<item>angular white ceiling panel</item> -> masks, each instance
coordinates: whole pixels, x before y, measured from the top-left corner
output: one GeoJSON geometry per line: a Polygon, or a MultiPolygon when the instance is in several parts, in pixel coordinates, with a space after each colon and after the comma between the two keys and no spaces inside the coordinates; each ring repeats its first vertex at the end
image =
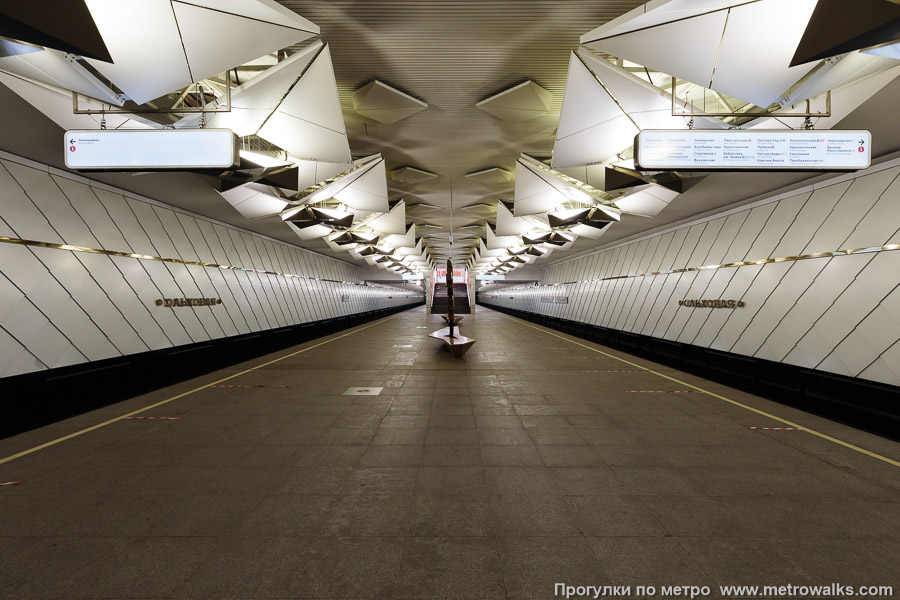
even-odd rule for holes
{"type": "Polygon", "coordinates": [[[326,46],[309,66],[278,107],[278,111],[288,114],[295,118],[307,121],[346,135],[345,126],[335,79],[330,49],[326,46]]]}
{"type": "Polygon", "coordinates": [[[375,80],[352,93],[352,100],[355,110],[362,115],[382,123],[390,124],[411,116],[426,109],[429,105],[414,98],[379,81],[375,80]]]}
{"type": "Polygon", "coordinates": [[[777,101],[785,91],[812,69],[817,63],[813,62],[793,67],[788,67],[818,0],[762,0],[758,2],[745,4],[731,8],[725,32],[721,39],[715,71],[710,88],[763,107],[777,101]]]}
{"type": "Polygon", "coordinates": [[[389,235],[384,238],[384,243],[385,243],[393,248],[403,248],[412,249],[416,247],[416,243],[415,239],[416,235],[416,225],[412,224],[405,234],[395,234],[389,235]]]}
{"type": "Polygon", "coordinates": [[[577,224],[570,227],[569,232],[578,236],[589,237],[587,238],[597,239],[603,236],[609,228],[609,225],[601,229],[589,225],[581,224],[577,224]]]}
{"type": "Polygon", "coordinates": [[[405,213],[405,203],[401,200],[386,214],[373,219],[369,224],[373,229],[382,234],[391,234],[404,235],[407,231],[405,213]]]}
{"type": "MultiPolygon", "coordinates": [[[[296,84],[311,63],[319,54],[324,45],[319,40],[283,61],[267,69],[252,79],[233,89],[231,103],[232,111],[222,113],[215,113],[209,118],[208,127],[230,129],[240,136],[254,135],[277,107],[290,88],[296,84]]],[[[188,126],[196,126],[197,117],[191,117],[181,120],[188,126]]]]}
{"type": "Polygon", "coordinates": [[[717,53],[727,18],[727,11],[719,11],[647,29],[638,30],[610,38],[599,39],[593,42],[586,42],[587,36],[583,36],[582,43],[594,49],[635,62],[653,69],[708,87],[714,71],[717,53]]]}
{"type": "Polygon", "coordinates": [[[788,104],[793,104],[810,98],[814,98],[830,90],[835,90],[876,73],[897,66],[897,61],[883,57],[875,56],[856,51],[846,55],[829,67],[829,62],[818,72],[814,74],[803,84],[791,93],[788,104]]]}
{"type": "Polygon", "coordinates": [[[387,180],[383,160],[367,170],[348,185],[334,195],[334,197],[353,209],[378,212],[385,212],[389,211],[387,180]]]}
{"type": "MultiPolygon", "coordinates": [[[[640,129],[660,128],[667,129],[681,129],[687,127],[684,117],[673,117],[671,113],[671,95],[607,61],[594,56],[584,49],[571,54],[566,89],[552,163],[555,169],[599,163],[632,146],[634,137],[640,129]]],[[[702,127],[723,127],[722,122],[715,119],[700,119],[702,127]]]]}
{"type": "Polygon", "coordinates": [[[82,66],[66,59],[62,53],[51,49],[45,49],[23,54],[0,57],[0,70],[20,75],[35,81],[49,84],[62,89],[74,91],[80,94],[122,106],[123,102],[113,91],[99,81],[82,66]]]}
{"type": "Polygon", "coordinates": [[[634,137],[639,131],[592,73],[573,52],[570,58],[566,87],[552,159],[553,168],[576,166],[602,161],[632,145],[634,137]]]}
{"type": "Polygon", "coordinates": [[[292,19],[286,10],[272,6],[274,2],[253,0],[227,0],[223,2],[182,2],[178,0],[85,0],[97,27],[113,59],[113,64],[93,59],[86,59],[95,68],[111,80],[135,102],[143,103],[268,53],[299,42],[318,33],[318,28],[300,17],[292,19]]]}
{"type": "Polygon", "coordinates": [[[683,0],[668,2],[652,2],[582,37],[582,43],[606,53],[612,54],[740,99],[765,107],[778,100],[785,91],[814,67],[815,63],[788,67],[817,0],[758,0],[754,2],[688,2],[683,0]]]}
{"type": "MultiPolygon", "coordinates": [[[[0,82],[9,88],[64,129],[99,129],[101,117],[97,115],[72,114],[72,93],[58,89],[52,89],[46,86],[29,81],[17,76],[0,72],[0,82]]],[[[124,128],[133,129],[160,128],[157,124],[141,120],[138,116],[126,115],[106,114],[106,120],[107,126],[112,129],[124,128]]],[[[89,100],[82,100],[82,105],[86,108],[101,109],[100,102],[89,100]]]]}
{"type": "Polygon", "coordinates": [[[476,107],[500,119],[513,122],[524,122],[542,115],[548,113],[552,100],[552,94],[547,90],[532,81],[526,81],[477,103],[476,107]]]}
{"type": "Polygon", "coordinates": [[[516,167],[514,213],[516,217],[545,213],[553,210],[567,199],[562,193],[551,186],[542,178],[519,161],[516,167]]]}
{"type": "Polygon", "coordinates": [[[339,163],[351,161],[351,157],[333,70],[330,52],[327,46],[318,53],[274,111],[259,129],[257,135],[284,149],[293,155],[302,159],[339,163]]]}
{"type": "Polygon", "coordinates": [[[706,13],[724,9],[753,0],[652,0],[595,29],[581,37],[581,43],[586,44],[594,40],[618,35],[675,21],[698,16],[706,13]]]}
{"type": "Polygon", "coordinates": [[[332,228],[324,225],[315,225],[303,228],[300,228],[290,222],[286,222],[291,229],[293,229],[300,239],[306,241],[312,240],[324,237],[334,231],[332,228]]]}
{"type": "Polygon", "coordinates": [[[516,217],[546,213],[554,210],[562,203],[573,202],[579,205],[590,206],[596,204],[598,199],[579,188],[549,172],[542,164],[523,154],[517,161],[514,213],[516,217]]]}
{"type": "MultiPolygon", "coordinates": [[[[420,237],[413,247],[402,246],[397,246],[396,254],[402,256],[411,258],[417,261],[423,261],[428,260],[423,251],[423,241],[420,237]]],[[[415,238],[416,228],[414,223],[411,227],[413,238],[415,238]]]]}
{"type": "Polygon", "coordinates": [[[501,202],[497,202],[496,230],[497,234],[502,236],[513,235],[520,235],[529,231],[534,228],[530,222],[521,217],[515,217],[511,211],[501,202]]]}
{"type": "Polygon", "coordinates": [[[466,179],[475,180],[483,183],[490,184],[506,183],[512,179],[512,173],[499,167],[492,167],[474,172],[468,173],[465,176],[466,179]]]}
{"type": "Polygon", "coordinates": [[[257,135],[302,159],[329,162],[349,162],[351,158],[346,134],[334,131],[300,119],[295,118],[277,110],[270,116],[257,135]]]}
{"type": "Polygon", "coordinates": [[[270,23],[179,2],[172,2],[184,46],[184,52],[187,58],[192,80],[197,81],[220,73],[253,59],[296,43],[298,30],[280,26],[274,26],[270,23]],[[205,35],[187,34],[183,32],[204,32],[205,35]],[[211,51],[211,46],[215,46],[215,51],[211,51]]]}
{"type": "Polygon", "coordinates": [[[352,167],[332,181],[303,198],[304,202],[310,204],[334,198],[344,201],[352,208],[359,210],[384,212],[388,212],[387,187],[384,160],[378,153],[358,160],[348,166],[352,167]],[[348,202],[353,200],[354,204],[348,202]]]}
{"type": "Polygon", "coordinates": [[[332,163],[316,161],[298,160],[294,162],[298,168],[298,179],[299,189],[303,190],[313,185],[335,176],[351,168],[352,163],[332,163]]]}
{"type": "MultiPolygon", "coordinates": [[[[679,116],[672,116],[671,95],[665,91],[605,60],[600,59],[584,49],[579,49],[577,53],[595,77],[612,97],[623,112],[627,114],[640,129],[664,128],[669,129],[687,129],[686,118],[679,116]]],[[[695,126],[702,127],[721,128],[725,127],[722,121],[712,118],[698,118],[695,126]]]]}
{"type": "MultiPolygon", "coordinates": [[[[834,91],[832,95],[832,108],[830,117],[813,118],[813,122],[817,129],[829,129],[833,127],[863,103],[900,75],[900,65],[890,69],[882,71],[834,91]]],[[[751,129],[787,129],[792,123],[777,119],[771,118],[769,119],[760,119],[747,128],[751,129]]],[[[781,109],[785,112],[806,112],[805,102],[798,104],[791,108],[781,109]]]]}
{"type": "Polygon", "coordinates": [[[93,59],[86,59],[90,64],[114,83],[137,103],[143,103],[190,84],[192,80],[171,3],[166,0],[84,0],[113,59],[113,64],[93,59]]]}
{"type": "Polygon", "coordinates": [[[574,167],[558,168],[559,171],[567,175],[594,187],[600,189],[605,189],[605,165],[598,165],[586,165],[574,167]]]}
{"type": "Polygon", "coordinates": [[[276,215],[287,207],[288,202],[276,196],[268,186],[257,184],[247,184],[220,193],[233,207],[245,217],[250,219],[276,215]]]}
{"type": "MultiPolygon", "coordinates": [[[[609,94],[621,110],[633,116],[639,114],[657,111],[665,111],[669,118],[681,120],[677,117],[671,117],[671,96],[660,89],[607,61],[598,58],[581,48],[576,58],[580,58],[609,94]]],[[[644,127],[639,121],[638,127],[644,127]]]]}
{"type": "Polygon", "coordinates": [[[594,75],[573,51],[570,56],[566,85],[557,132],[557,142],[562,139],[585,130],[621,115],[619,108],[594,75]]]}
{"type": "Polygon", "coordinates": [[[643,187],[633,188],[629,194],[614,201],[615,205],[622,210],[629,213],[651,217],[655,216],[665,208],[673,199],[680,194],[659,185],[651,184],[643,187]]]}
{"type": "Polygon", "coordinates": [[[489,249],[506,249],[523,244],[520,236],[497,236],[494,232],[489,224],[485,224],[486,246],[489,249]]]}
{"type": "Polygon", "coordinates": [[[292,29],[296,29],[314,34],[319,34],[319,27],[274,0],[185,0],[191,4],[205,7],[219,11],[283,26],[292,29]]]}
{"type": "Polygon", "coordinates": [[[506,255],[507,253],[505,249],[489,249],[485,244],[483,239],[479,239],[479,246],[477,252],[482,259],[492,259],[490,258],[506,255]]]}
{"type": "Polygon", "coordinates": [[[394,181],[398,181],[404,183],[417,183],[435,178],[438,176],[434,173],[408,166],[405,166],[391,171],[391,179],[394,181]]]}

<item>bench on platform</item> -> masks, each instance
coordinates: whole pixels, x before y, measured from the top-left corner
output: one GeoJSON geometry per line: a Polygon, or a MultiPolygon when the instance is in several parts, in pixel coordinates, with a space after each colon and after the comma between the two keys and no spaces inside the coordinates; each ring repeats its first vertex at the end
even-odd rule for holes
{"type": "Polygon", "coordinates": [[[452,354],[456,357],[462,357],[475,342],[474,339],[460,335],[457,327],[454,337],[450,337],[450,328],[447,327],[428,334],[429,337],[443,341],[449,348],[452,354]]]}
{"type": "MultiPolygon", "coordinates": [[[[463,320],[465,318],[462,316],[455,316],[454,319],[456,323],[457,324],[463,320]]],[[[447,315],[440,315],[443,320],[449,325],[449,316],[447,315]]]]}

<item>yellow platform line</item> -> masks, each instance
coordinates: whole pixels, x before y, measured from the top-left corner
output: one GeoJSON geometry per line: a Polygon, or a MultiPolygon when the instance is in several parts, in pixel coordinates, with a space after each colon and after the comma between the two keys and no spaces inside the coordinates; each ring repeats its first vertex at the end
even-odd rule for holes
{"type": "Polygon", "coordinates": [[[277,358],[221,379],[212,382],[145,407],[73,433],[1,459],[0,464],[6,463],[79,436],[172,402],[179,399],[262,368],[318,347],[383,323],[397,317],[391,316],[341,335],[277,358]]]}
{"type": "Polygon", "coordinates": [[[543,328],[532,325],[513,317],[507,316],[522,325],[542,332],[632,366],[679,384],[683,385],[710,396],[781,423],[795,428],[844,447],[887,463],[896,467],[900,467],[900,462],[881,455],[795,423],[699,387],[627,360],[554,333],[543,328]]]}

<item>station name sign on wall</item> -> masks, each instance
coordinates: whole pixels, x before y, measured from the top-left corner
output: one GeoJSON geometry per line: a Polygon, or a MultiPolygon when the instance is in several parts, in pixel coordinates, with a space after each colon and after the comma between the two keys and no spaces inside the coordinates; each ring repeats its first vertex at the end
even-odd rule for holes
{"type": "Polygon", "coordinates": [[[745,305],[743,301],[735,300],[729,300],[715,299],[713,300],[679,300],[677,305],[692,308],[723,308],[728,309],[741,308],[745,305]]]}
{"type": "Polygon", "coordinates": [[[643,130],[635,138],[634,157],[637,168],[649,170],[806,171],[850,171],[868,168],[871,162],[871,133],[864,130],[643,130]]]}
{"type": "Polygon", "coordinates": [[[143,130],[71,130],[65,132],[65,162],[67,167],[74,170],[127,171],[176,170],[183,169],[228,169],[239,164],[239,149],[237,137],[230,129],[147,129],[143,130]]]}
{"type": "Polygon", "coordinates": [[[222,300],[218,298],[166,298],[164,299],[157,299],[155,303],[158,306],[163,306],[169,308],[181,307],[212,306],[222,304],[222,300]]]}

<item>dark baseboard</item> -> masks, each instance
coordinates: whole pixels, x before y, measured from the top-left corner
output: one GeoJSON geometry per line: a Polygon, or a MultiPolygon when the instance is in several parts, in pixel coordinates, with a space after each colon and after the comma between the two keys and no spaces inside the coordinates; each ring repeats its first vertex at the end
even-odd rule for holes
{"type": "Polygon", "coordinates": [[[481,306],[650,360],[787,405],[893,439],[900,439],[900,387],[800,367],[602,327],[490,304],[479,300],[481,306]]]}
{"type": "Polygon", "coordinates": [[[410,304],[360,313],[249,334],[229,337],[203,342],[4,378],[0,378],[3,400],[3,416],[0,420],[0,439],[95,409],[217,370],[423,305],[423,301],[410,304]]]}

